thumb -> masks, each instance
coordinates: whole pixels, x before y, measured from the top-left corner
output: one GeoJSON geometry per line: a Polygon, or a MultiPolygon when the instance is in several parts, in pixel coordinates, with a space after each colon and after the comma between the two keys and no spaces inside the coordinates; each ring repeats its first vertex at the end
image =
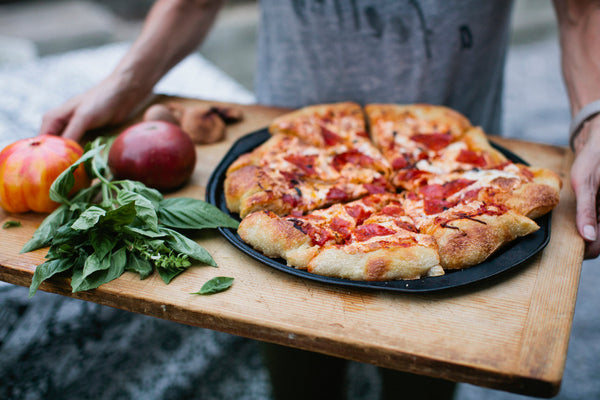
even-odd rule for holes
{"type": "Polygon", "coordinates": [[[573,180],[573,186],[576,196],[576,220],[577,228],[582,237],[588,241],[594,241],[598,238],[597,223],[598,225],[596,201],[597,189],[587,180],[580,182],[573,180]]]}

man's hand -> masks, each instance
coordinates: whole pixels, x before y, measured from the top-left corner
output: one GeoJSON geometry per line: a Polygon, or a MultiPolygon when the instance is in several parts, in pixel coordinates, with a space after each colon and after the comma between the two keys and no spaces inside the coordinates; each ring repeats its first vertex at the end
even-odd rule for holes
{"type": "Polygon", "coordinates": [[[587,123],[575,141],[576,157],[571,170],[571,181],[576,197],[577,209],[576,220],[577,228],[581,235],[586,241],[585,258],[594,258],[600,255],[600,221],[599,210],[600,200],[599,196],[600,184],[600,115],[587,123]]]}
{"type": "Polygon", "coordinates": [[[68,101],[60,107],[50,111],[44,116],[40,132],[59,135],[76,140],[81,139],[86,130],[97,128],[108,124],[116,124],[124,121],[129,115],[151,92],[157,81],[182,59],[199,46],[209,30],[224,0],[158,0],[154,4],[147,17],[140,35],[109,77],[90,90],[68,101]]]}
{"type": "Polygon", "coordinates": [[[149,90],[139,91],[130,88],[118,77],[112,75],[95,87],[69,100],[58,108],[48,111],[43,118],[39,133],[46,134],[61,135],[72,140],[79,141],[87,130],[107,125],[122,123],[148,94],[149,90]]]}

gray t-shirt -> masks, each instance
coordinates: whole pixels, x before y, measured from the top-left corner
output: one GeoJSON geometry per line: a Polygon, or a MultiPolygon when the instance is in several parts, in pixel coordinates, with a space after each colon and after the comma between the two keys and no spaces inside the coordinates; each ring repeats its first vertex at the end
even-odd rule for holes
{"type": "Polygon", "coordinates": [[[420,102],[448,105],[466,114],[474,124],[481,125],[488,133],[500,133],[501,98],[504,62],[508,39],[512,0],[260,0],[262,10],[259,37],[259,61],[256,87],[258,102],[295,108],[310,104],[351,100],[362,104],[373,102],[415,103],[420,102]]]}

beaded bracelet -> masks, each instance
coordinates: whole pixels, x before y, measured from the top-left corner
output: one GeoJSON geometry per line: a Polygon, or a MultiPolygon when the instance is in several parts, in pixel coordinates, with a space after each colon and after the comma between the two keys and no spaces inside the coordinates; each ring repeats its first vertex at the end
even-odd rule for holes
{"type": "Polygon", "coordinates": [[[574,142],[578,135],[581,131],[585,122],[592,118],[598,114],[600,114],[600,100],[596,100],[588,104],[581,109],[573,119],[570,125],[569,132],[569,145],[574,152],[574,142]]]}

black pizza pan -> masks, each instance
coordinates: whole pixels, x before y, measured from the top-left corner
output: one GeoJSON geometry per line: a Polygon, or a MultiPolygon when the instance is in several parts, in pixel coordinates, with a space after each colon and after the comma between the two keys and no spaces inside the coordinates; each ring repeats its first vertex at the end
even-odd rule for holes
{"type": "MultiPolygon", "coordinates": [[[[220,232],[225,239],[242,252],[270,267],[295,276],[317,282],[354,288],[387,290],[401,292],[430,292],[459,287],[491,279],[501,274],[515,269],[537,254],[548,244],[550,237],[550,231],[551,213],[536,220],[541,229],[531,234],[516,240],[499,250],[483,262],[475,266],[461,270],[447,271],[445,275],[412,280],[372,281],[359,281],[323,276],[314,274],[288,266],[283,259],[270,258],[257,251],[243,241],[234,229],[226,228],[219,228],[220,232]]],[[[239,215],[228,210],[226,205],[224,193],[224,183],[228,167],[241,155],[251,151],[266,141],[270,136],[266,128],[246,135],[236,141],[213,172],[208,183],[206,195],[206,200],[239,221],[239,215]]],[[[491,144],[513,162],[527,164],[524,160],[502,146],[491,144]]]]}

